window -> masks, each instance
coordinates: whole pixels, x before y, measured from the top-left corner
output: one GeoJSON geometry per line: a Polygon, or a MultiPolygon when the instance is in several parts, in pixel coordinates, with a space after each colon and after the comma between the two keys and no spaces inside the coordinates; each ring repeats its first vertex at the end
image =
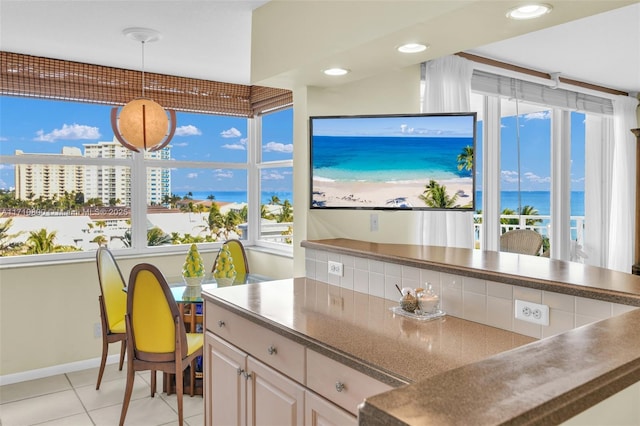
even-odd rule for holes
{"type": "Polygon", "coordinates": [[[292,111],[284,110],[262,117],[264,141],[260,150],[263,161],[253,166],[260,177],[260,186],[249,186],[250,167],[248,147],[253,143],[249,134],[252,118],[178,112],[176,134],[168,146],[157,152],[133,153],[114,141],[109,121],[110,106],[16,97],[2,97],[2,129],[0,181],[0,251],[6,262],[18,262],[27,255],[91,252],[101,245],[114,249],[141,252],[147,247],[163,246],[171,251],[175,246],[193,243],[218,243],[229,238],[246,239],[251,232],[248,226],[250,192],[255,191],[261,201],[255,208],[256,216],[261,213],[264,219],[260,227],[260,239],[269,243],[290,245],[292,232],[292,111]]]}
{"type": "Polygon", "coordinates": [[[475,229],[476,247],[481,247],[483,232],[499,234],[511,229],[522,228],[534,229],[543,235],[543,250],[549,256],[556,237],[557,245],[556,257],[568,260],[583,261],[579,248],[584,244],[586,218],[584,202],[586,119],[589,115],[612,115],[611,99],[558,88],[554,89],[543,85],[474,69],[472,81],[472,108],[482,114],[482,130],[478,133],[487,136],[478,149],[476,171],[481,166],[483,153],[486,157],[484,164],[499,164],[500,179],[488,180],[489,184],[482,187],[482,194],[487,201],[500,200],[500,209],[492,218],[499,222],[497,227],[485,223],[485,211],[475,217],[475,229]],[[553,200],[570,211],[570,219],[566,221],[564,215],[555,217],[551,207],[553,200]],[[568,169],[570,182],[564,185],[562,176],[568,169]],[[499,139],[500,149],[485,149],[499,139]],[[564,154],[563,146],[571,146],[570,154],[564,154]],[[480,102],[476,97],[482,97],[486,102],[480,102]]]}
{"type": "Polygon", "coordinates": [[[258,239],[261,245],[284,246],[289,250],[292,243],[293,231],[293,110],[289,108],[261,116],[260,134],[261,146],[258,161],[261,211],[260,216],[260,233],[258,239]]]}

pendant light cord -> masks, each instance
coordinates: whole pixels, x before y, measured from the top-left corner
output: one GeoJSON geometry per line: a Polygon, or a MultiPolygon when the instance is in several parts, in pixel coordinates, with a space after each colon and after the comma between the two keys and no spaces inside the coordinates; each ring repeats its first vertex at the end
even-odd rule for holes
{"type": "Polygon", "coordinates": [[[144,59],[145,49],[145,40],[141,41],[142,47],[141,51],[142,51],[141,67],[142,69],[142,98],[146,97],[145,96],[145,63],[144,59]]]}

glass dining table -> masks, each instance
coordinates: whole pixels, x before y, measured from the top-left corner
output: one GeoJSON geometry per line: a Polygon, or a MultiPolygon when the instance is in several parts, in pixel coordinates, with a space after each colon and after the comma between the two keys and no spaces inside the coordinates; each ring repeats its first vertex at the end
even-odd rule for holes
{"type": "MultiPolygon", "coordinates": [[[[203,301],[201,294],[202,290],[214,289],[220,287],[212,273],[208,272],[204,277],[200,286],[187,286],[181,276],[166,276],[165,278],[170,288],[172,294],[175,300],[178,304],[187,303],[198,303],[203,301]]],[[[238,276],[233,283],[232,286],[247,284],[257,283],[271,280],[273,278],[258,274],[247,274],[242,277],[238,276]]]]}
{"type": "MultiPolygon", "coordinates": [[[[187,332],[202,333],[204,328],[203,301],[201,294],[203,290],[214,289],[220,287],[212,273],[207,273],[199,286],[187,286],[181,276],[166,276],[165,278],[170,288],[172,294],[177,304],[187,332]]],[[[201,357],[197,358],[195,366],[195,371],[193,375],[186,375],[193,378],[192,380],[186,379],[184,385],[184,393],[192,395],[202,395],[203,366],[201,357]]],[[[243,277],[236,277],[235,281],[230,285],[234,286],[262,282],[272,279],[266,276],[257,274],[247,274],[243,277]]],[[[163,391],[169,395],[175,392],[175,376],[164,372],[163,377],[163,391]]]]}

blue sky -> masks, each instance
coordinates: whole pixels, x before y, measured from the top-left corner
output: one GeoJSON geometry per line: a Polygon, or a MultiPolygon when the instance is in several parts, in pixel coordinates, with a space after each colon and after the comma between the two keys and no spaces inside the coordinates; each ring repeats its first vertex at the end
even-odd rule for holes
{"type": "MultiPolygon", "coordinates": [[[[110,106],[14,97],[0,97],[0,155],[13,155],[16,149],[29,153],[45,153],[60,154],[64,146],[82,148],[83,144],[114,140],[110,122],[110,106]]],[[[184,113],[177,112],[177,130],[170,144],[172,158],[187,161],[246,162],[247,120],[243,118],[184,113]]],[[[231,169],[202,171],[204,170],[172,170],[172,192],[197,191],[221,191],[246,190],[246,172],[231,169]]],[[[291,159],[293,148],[292,113],[290,109],[264,117],[263,122],[263,161],[291,159]]],[[[263,174],[263,190],[292,191],[292,175],[280,169],[263,174]]],[[[13,167],[0,164],[0,188],[7,189],[14,186],[13,167]]]]}
{"type": "Polygon", "coordinates": [[[350,136],[419,136],[456,137],[471,137],[473,133],[473,117],[469,116],[425,116],[403,117],[348,118],[346,117],[333,119],[325,118],[314,120],[313,125],[314,135],[323,136],[329,135],[350,136]]]}
{"type": "MultiPolygon", "coordinates": [[[[520,161],[521,191],[550,191],[551,177],[551,147],[550,142],[551,120],[550,111],[541,111],[534,113],[520,115],[519,121],[520,131],[520,161]]],[[[516,118],[514,116],[502,118],[501,141],[501,189],[507,191],[517,191],[518,153],[516,140],[516,118]]],[[[571,155],[572,161],[570,177],[573,191],[584,191],[584,114],[572,113],[571,118],[571,155]]]]}
{"type": "MultiPolygon", "coordinates": [[[[110,122],[110,106],[39,100],[15,97],[0,97],[0,155],[12,155],[17,148],[27,153],[60,153],[64,145],[82,148],[82,143],[93,143],[113,140],[110,122]]],[[[179,160],[192,160],[242,162],[246,161],[247,122],[244,118],[177,113],[178,126],[172,142],[172,157],[179,160]]],[[[521,188],[525,191],[548,191],[550,187],[550,115],[548,110],[520,116],[521,188]]],[[[245,190],[246,174],[236,170],[226,169],[217,171],[179,170],[172,172],[172,192],[245,190]]],[[[265,161],[291,159],[293,150],[292,109],[263,117],[263,157],[265,161]]],[[[517,151],[515,141],[516,117],[507,117],[502,120],[501,171],[503,190],[517,191],[517,151]]],[[[572,190],[584,190],[584,114],[572,113],[572,190]]],[[[426,128],[419,118],[391,118],[367,123],[369,132],[380,134],[408,135],[419,133],[426,128]]],[[[264,191],[289,192],[292,187],[292,175],[280,169],[273,169],[263,174],[264,191]]],[[[468,117],[446,117],[446,123],[431,119],[428,126],[431,130],[438,129],[447,134],[468,136],[468,117]]],[[[315,129],[322,132],[329,128],[333,131],[349,132],[350,123],[334,120],[323,120],[315,124],[315,129]]],[[[8,189],[14,185],[13,167],[0,164],[0,188],[8,189]]]]}

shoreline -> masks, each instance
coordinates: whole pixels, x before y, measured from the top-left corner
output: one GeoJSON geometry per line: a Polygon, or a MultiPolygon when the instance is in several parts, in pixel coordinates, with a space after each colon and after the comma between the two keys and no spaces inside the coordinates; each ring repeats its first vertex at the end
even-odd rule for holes
{"type": "MultiPolygon", "coordinates": [[[[322,204],[328,207],[394,207],[393,199],[405,198],[412,207],[426,207],[425,202],[419,198],[429,181],[414,181],[399,183],[388,183],[354,182],[347,184],[339,182],[324,180],[313,180],[313,203],[322,204]]],[[[471,178],[465,179],[438,180],[439,185],[446,187],[447,194],[451,197],[458,194],[455,206],[459,207],[469,204],[473,199],[473,184],[471,178]]]]}

